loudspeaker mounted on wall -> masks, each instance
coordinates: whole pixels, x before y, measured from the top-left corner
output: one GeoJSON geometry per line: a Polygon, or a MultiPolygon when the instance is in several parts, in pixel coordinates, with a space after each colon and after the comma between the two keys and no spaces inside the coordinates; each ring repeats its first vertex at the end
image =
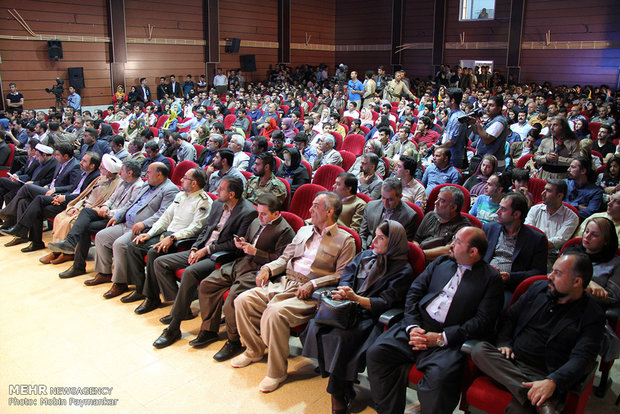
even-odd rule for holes
{"type": "Polygon", "coordinates": [[[242,41],[238,38],[232,38],[226,40],[225,52],[228,53],[239,53],[240,41],[242,41]]]}
{"type": "Polygon", "coordinates": [[[240,57],[240,61],[241,71],[246,72],[255,72],[256,70],[256,64],[255,55],[251,54],[253,55],[241,55],[240,57]]]}
{"type": "Polygon", "coordinates": [[[61,41],[57,40],[47,40],[49,60],[59,61],[58,60],[63,58],[62,44],[61,41]]]}
{"type": "Polygon", "coordinates": [[[84,81],[83,67],[73,67],[68,69],[69,81],[69,85],[74,87],[77,91],[78,90],[85,88],[84,81]]]}

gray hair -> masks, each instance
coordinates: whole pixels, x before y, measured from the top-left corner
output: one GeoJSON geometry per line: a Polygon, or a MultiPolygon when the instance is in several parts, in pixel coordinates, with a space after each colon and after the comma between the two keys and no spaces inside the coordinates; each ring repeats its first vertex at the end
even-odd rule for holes
{"type": "Polygon", "coordinates": [[[452,204],[457,206],[457,211],[459,212],[461,211],[464,204],[464,197],[463,193],[459,188],[452,186],[446,186],[441,188],[439,192],[450,192],[452,196],[452,204]]]}
{"type": "Polygon", "coordinates": [[[321,134],[320,139],[322,141],[323,141],[327,142],[330,147],[333,148],[335,147],[335,138],[330,134],[324,133],[326,134],[321,134]]]}
{"type": "Polygon", "coordinates": [[[389,191],[394,190],[397,197],[400,197],[402,194],[402,185],[401,181],[397,178],[393,177],[390,177],[383,181],[382,187],[382,191],[384,190],[389,191]]]}
{"type": "Polygon", "coordinates": [[[235,143],[243,148],[245,144],[245,138],[239,134],[233,134],[231,137],[230,141],[235,143]]]}

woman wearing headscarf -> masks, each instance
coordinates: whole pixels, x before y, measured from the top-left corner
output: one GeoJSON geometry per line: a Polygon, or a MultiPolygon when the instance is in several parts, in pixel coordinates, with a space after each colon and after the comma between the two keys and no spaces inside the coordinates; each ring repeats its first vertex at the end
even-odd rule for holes
{"type": "Polygon", "coordinates": [[[497,159],[492,155],[487,155],[482,158],[475,174],[468,178],[463,185],[470,192],[471,196],[478,196],[484,193],[486,183],[489,177],[495,173],[497,168],[497,159]]]}
{"type": "Polygon", "coordinates": [[[307,170],[305,166],[301,164],[301,156],[298,150],[294,147],[288,148],[288,147],[283,150],[284,161],[280,166],[276,173],[276,176],[286,179],[291,184],[291,199],[297,188],[304,184],[310,183],[310,178],[307,170]]]}
{"type": "Polygon", "coordinates": [[[574,121],[575,126],[574,131],[579,140],[590,138],[589,124],[587,120],[583,115],[578,115],[574,121]]]}
{"type": "Polygon", "coordinates": [[[295,128],[293,121],[291,118],[285,118],[281,119],[281,131],[283,132],[285,139],[285,144],[293,144],[295,135],[296,135],[295,128]]]}
{"type": "Polygon", "coordinates": [[[121,105],[125,102],[129,101],[128,100],[128,97],[126,93],[125,94],[124,89],[122,85],[118,85],[117,90],[114,94],[113,97],[113,103],[117,103],[121,105]]]}
{"type": "Polygon", "coordinates": [[[276,120],[273,118],[267,118],[268,126],[262,129],[260,135],[269,138],[271,138],[272,133],[278,129],[277,126],[276,120]]]}
{"type": "Polygon", "coordinates": [[[383,331],[383,326],[378,320],[381,314],[391,308],[403,305],[407,291],[411,283],[412,268],[407,259],[409,248],[405,230],[400,223],[390,220],[378,226],[373,243],[373,249],[360,252],[345,269],[340,280],[340,286],[332,292],[332,298],[338,300],[351,300],[359,303],[360,313],[357,324],[351,328],[346,330],[321,325],[311,320],[302,335],[303,351],[304,356],[317,359],[322,376],[329,377],[327,392],[332,395],[332,413],[344,414],[355,396],[353,385],[358,375],[365,367],[365,352],[383,331]]]}
{"type": "Polygon", "coordinates": [[[372,128],[374,124],[372,115],[372,111],[368,108],[362,108],[360,115],[361,125],[370,128],[372,128]]]}

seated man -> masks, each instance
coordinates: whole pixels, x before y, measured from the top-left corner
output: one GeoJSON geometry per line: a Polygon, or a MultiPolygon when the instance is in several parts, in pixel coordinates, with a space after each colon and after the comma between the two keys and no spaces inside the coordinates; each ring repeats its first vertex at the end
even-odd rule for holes
{"type": "Polygon", "coordinates": [[[461,175],[455,167],[450,165],[451,152],[449,148],[439,148],[434,150],[433,159],[433,163],[425,171],[422,179],[422,183],[426,189],[427,196],[431,194],[432,189],[437,185],[446,183],[459,184],[461,180],[461,175]]]}
{"type": "MultiPolygon", "coordinates": [[[[588,218],[604,217],[609,219],[615,224],[616,231],[620,238],[620,191],[616,191],[616,192],[612,194],[608,203],[606,212],[597,213],[593,214],[588,218]]],[[[579,227],[575,233],[573,237],[582,237],[582,235],[588,222],[587,218],[579,227]]]]}
{"type": "Polygon", "coordinates": [[[312,292],[319,287],[336,285],[345,267],[353,258],[355,254],[354,240],[347,232],[338,228],[336,223],[342,208],[340,198],[332,192],[318,192],[310,209],[313,224],[301,228],[279,258],[264,265],[256,276],[256,288],[246,291],[237,297],[234,304],[237,324],[242,341],[247,347],[245,352],[231,360],[231,365],[236,368],[244,367],[263,358],[265,349],[269,347],[267,370],[267,375],[258,386],[261,392],[272,392],[287,378],[287,358],[289,354],[289,345],[290,328],[301,325],[312,317],[316,308],[316,301],[312,299],[312,292]]]}
{"type": "MultiPolygon", "coordinates": [[[[311,145],[309,145],[309,138],[306,133],[300,132],[295,137],[293,141],[295,146],[298,150],[302,156],[302,160],[306,161],[312,166],[314,165],[317,155],[317,150],[311,145]]],[[[304,122],[308,122],[307,120],[304,122]]]]}
{"type": "Polygon", "coordinates": [[[546,258],[547,244],[545,235],[525,225],[524,222],[528,212],[527,201],[523,195],[515,192],[510,192],[500,202],[500,206],[497,212],[496,221],[485,223],[483,228],[490,246],[484,257],[485,261],[490,264],[498,270],[504,282],[505,290],[505,306],[509,303],[512,293],[522,281],[532,276],[546,274],[546,258]]]}
{"type": "Polygon", "coordinates": [[[252,141],[250,148],[251,152],[250,158],[247,165],[247,171],[253,172],[253,166],[256,159],[258,155],[264,152],[267,152],[269,147],[267,138],[263,136],[255,136],[252,141]]]}
{"type": "Polygon", "coordinates": [[[229,148],[233,151],[234,155],[233,161],[230,165],[240,171],[246,171],[249,161],[250,156],[244,152],[245,141],[246,142],[245,138],[239,134],[232,134],[232,135],[229,141],[229,148]]]}
{"type": "Polygon", "coordinates": [[[366,356],[371,393],[377,413],[402,413],[405,409],[407,378],[413,362],[424,375],[418,386],[417,393],[422,413],[451,413],[457,407],[465,356],[459,349],[467,339],[491,337],[503,302],[501,279],[497,271],[482,260],[488,245],[482,229],[466,227],[459,230],[451,243],[450,254],[442,256],[429,265],[414,281],[407,295],[404,318],[381,335],[368,350],[366,356]]]}
{"type": "Polygon", "coordinates": [[[97,130],[93,128],[86,128],[84,133],[83,142],[80,152],[77,159],[82,159],[84,155],[88,152],[95,152],[99,154],[100,158],[105,154],[110,152],[110,147],[108,141],[103,139],[99,139],[99,134],[97,130]]]}
{"type": "Polygon", "coordinates": [[[200,283],[199,290],[200,309],[203,321],[197,338],[189,342],[195,348],[201,348],[219,339],[218,334],[222,311],[224,315],[228,340],[218,353],[214,354],[214,359],[220,362],[231,358],[241,352],[242,348],[236,322],[233,303],[236,297],[243,292],[257,286],[255,280],[256,274],[263,265],[276,259],[281,256],[286,246],[292,241],[295,233],[288,223],[280,214],[280,204],[277,198],[270,194],[262,194],[257,199],[258,217],[252,221],[244,237],[236,238],[235,243],[236,248],[241,250],[246,254],[232,262],[225,264],[220,268],[214,271],[200,283]],[[222,295],[229,289],[225,302],[222,295]]]}
{"type": "Polygon", "coordinates": [[[192,168],[186,172],[181,182],[182,191],[176,194],[174,200],[160,217],[147,232],[137,235],[127,245],[127,262],[129,283],[136,286],[134,292],[120,299],[125,304],[146,298],[143,293],[145,282],[145,266],[147,274],[152,274],[154,260],[159,256],[176,251],[175,242],[194,237],[199,233],[206,222],[211,209],[212,201],[203,189],[206,180],[204,171],[199,168],[192,168]],[[145,264],[145,255],[148,262],[145,264]]]}
{"type": "Polygon", "coordinates": [[[171,166],[169,161],[167,158],[160,154],[160,150],[158,144],[154,141],[149,141],[144,144],[144,149],[146,156],[142,164],[142,172],[141,174],[142,178],[146,178],[146,175],[149,170],[148,167],[152,164],[157,162],[162,163],[167,167],[169,172],[171,166]]]}
{"type": "Polygon", "coordinates": [[[317,169],[321,166],[330,164],[340,166],[342,166],[342,157],[339,152],[334,149],[335,145],[335,140],[333,136],[329,134],[323,134],[318,138],[319,142],[319,147],[317,151],[317,156],[314,162],[313,167],[313,171],[317,169]]]}
{"type": "Polygon", "coordinates": [[[411,156],[415,159],[420,158],[415,144],[409,140],[410,128],[402,126],[398,130],[397,135],[397,139],[392,142],[388,147],[385,155],[390,161],[393,168],[403,156],[411,156]]]}
{"type": "Polygon", "coordinates": [[[452,239],[457,232],[462,228],[470,225],[469,220],[461,214],[462,207],[464,202],[464,196],[460,189],[451,186],[447,186],[440,189],[433,211],[428,212],[424,217],[417,230],[413,241],[423,249],[427,263],[432,261],[442,255],[449,253],[452,239]]]}
{"type": "Polygon", "coordinates": [[[86,273],[86,260],[91,243],[91,235],[95,235],[98,231],[104,229],[109,220],[122,208],[133,199],[144,183],[140,178],[141,164],[134,160],[125,160],[119,174],[122,180],[114,192],[101,207],[87,208],[81,210],[71,229],[63,241],[48,243],[48,248],[53,252],[68,255],[75,255],[73,265],[59,274],[59,278],[72,278],[86,273]]]}
{"type": "Polygon", "coordinates": [[[493,174],[489,177],[485,186],[484,194],[478,196],[470,209],[469,214],[470,214],[478,218],[483,224],[494,221],[496,219],[500,201],[503,197],[510,187],[509,179],[504,175],[493,174]]]}
{"type": "Polygon", "coordinates": [[[585,253],[569,252],[557,259],[547,281],[536,281],[507,311],[501,318],[496,345],[486,342],[480,342],[473,348],[471,356],[478,368],[509,391],[513,397],[505,412],[532,412],[551,413],[560,412],[567,393],[581,382],[595,362],[603,337],[605,320],[603,311],[585,291],[592,277],[592,263],[585,253]]]}
{"type": "Polygon", "coordinates": [[[127,291],[127,244],[137,235],[153,225],[157,221],[172,202],[178,192],[178,187],[168,179],[169,169],[162,163],[157,162],[149,165],[147,175],[147,185],[144,185],[138,194],[109,220],[107,227],[96,234],[95,241],[95,269],[97,273],[95,277],[84,282],[88,286],[93,286],[113,281],[113,286],[104,294],[105,298],[115,297],[127,291]],[[112,265],[115,269],[112,275],[112,265]]]}
{"type": "Polygon", "coordinates": [[[567,190],[567,186],[564,180],[551,179],[545,185],[542,195],[543,203],[534,205],[530,208],[525,221],[525,225],[531,225],[540,229],[546,234],[548,242],[548,248],[547,269],[550,269],[558,255],[559,251],[564,244],[569,240],[579,224],[579,217],[570,209],[563,205],[562,201],[566,194],[567,190]]]}
{"type": "Polygon", "coordinates": [[[263,152],[257,156],[253,166],[254,176],[250,177],[245,185],[243,197],[255,205],[259,196],[266,193],[274,195],[282,205],[285,201],[287,197],[287,189],[284,183],[273,173],[275,166],[275,161],[274,156],[267,152],[263,152]]]}
{"type": "Polygon", "coordinates": [[[381,198],[381,188],[383,181],[376,172],[377,167],[379,163],[379,157],[374,153],[370,152],[361,155],[360,173],[358,177],[358,192],[367,195],[374,200],[381,198]]]}
{"type": "Polygon", "coordinates": [[[579,211],[579,216],[584,219],[597,212],[601,209],[603,197],[603,193],[602,189],[594,184],[595,178],[595,172],[592,168],[591,160],[581,157],[577,157],[570,164],[569,169],[570,179],[564,179],[568,187],[564,201],[576,207],[579,211]]]}
{"type": "Polygon", "coordinates": [[[84,156],[80,162],[80,167],[82,171],[80,180],[75,182],[69,187],[64,187],[65,192],[51,195],[37,195],[28,205],[24,212],[17,217],[17,224],[10,229],[2,231],[3,234],[14,236],[13,240],[4,246],[15,245],[28,241],[28,235],[30,235],[31,244],[21,250],[27,252],[39,250],[45,248],[42,238],[43,226],[43,220],[46,218],[52,218],[57,214],[64,210],[69,202],[78,197],[80,193],[86,189],[92,181],[96,179],[99,175],[99,166],[101,162],[101,158],[98,153],[88,152],[84,156]]]}
{"type": "Polygon", "coordinates": [[[227,176],[239,178],[245,187],[246,183],[246,178],[238,169],[233,166],[234,159],[234,155],[232,150],[228,148],[219,148],[216,152],[212,162],[206,169],[206,174],[207,184],[205,190],[211,193],[215,193],[219,187],[220,181],[227,176]]]}
{"type": "Polygon", "coordinates": [[[417,163],[413,157],[404,155],[397,162],[393,175],[401,181],[403,188],[403,200],[414,203],[421,207],[421,208],[425,210],[427,198],[424,186],[414,178],[417,170],[417,163]]]}
{"type": "Polygon", "coordinates": [[[174,132],[171,136],[173,140],[173,146],[176,150],[176,159],[178,163],[185,160],[195,162],[197,157],[195,147],[186,140],[180,133],[174,132]]]}
{"type": "Polygon", "coordinates": [[[340,197],[342,205],[342,211],[338,218],[337,224],[347,227],[358,233],[367,203],[357,196],[357,191],[358,179],[352,173],[343,172],[338,175],[333,186],[332,191],[340,197]]]}
{"type": "Polygon", "coordinates": [[[239,108],[237,111],[237,117],[235,121],[233,122],[232,127],[235,128],[240,128],[246,134],[250,132],[250,124],[251,124],[250,120],[246,115],[246,109],[244,108],[239,108]]]}
{"type": "Polygon", "coordinates": [[[242,197],[243,187],[240,180],[235,177],[224,177],[217,191],[218,201],[213,203],[207,222],[190,250],[166,255],[156,258],[153,265],[153,272],[149,273],[143,293],[147,299],[134,311],[139,314],[145,313],[160,306],[159,290],[161,290],[166,301],[175,300],[170,315],[159,320],[168,326],[152,345],[157,348],[167,347],[181,338],[180,322],[193,317],[190,307],[199,282],[215,270],[216,264],[211,258],[211,254],[222,251],[234,251],[233,234],[246,234],[248,226],[257,215],[256,209],[242,197]],[[177,284],[176,270],[183,269],[180,289],[177,284]]]}
{"type": "Polygon", "coordinates": [[[374,236],[376,228],[384,221],[389,219],[397,221],[402,224],[407,233],[407,239],[412,241],[416,232],[417,226],[417,213],[402,201],[402,185],[398,179],[391,177],[383,182],[380,200],[374,200],[368,203],[364,211],[359,234],[361,238],[362,245],[362,249],[367,249],[371,246],[374,236]]]}

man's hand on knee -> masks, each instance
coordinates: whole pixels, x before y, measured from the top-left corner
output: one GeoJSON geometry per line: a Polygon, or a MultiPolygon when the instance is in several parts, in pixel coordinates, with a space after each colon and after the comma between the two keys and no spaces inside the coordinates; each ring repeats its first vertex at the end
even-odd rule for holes
{"type": "Polygon", "coordinates": [[[556,388],[555,382],[551,378],[547,378],[542,380],[530,382],[523,382],[522,385],[528,388],[530,388],[528,392],[528,398],[533,406],[539,406],[543,404],[548,398],[552,396],[556,388]]]}
{"type": "Polygon", "coordinates": [[[310,298],[314,290],[314,285],[310,282],[306,282],[306,283],[302,285],[299,287],[296,295],[298,299],[302,299],[302,300],[310,298]]]}

